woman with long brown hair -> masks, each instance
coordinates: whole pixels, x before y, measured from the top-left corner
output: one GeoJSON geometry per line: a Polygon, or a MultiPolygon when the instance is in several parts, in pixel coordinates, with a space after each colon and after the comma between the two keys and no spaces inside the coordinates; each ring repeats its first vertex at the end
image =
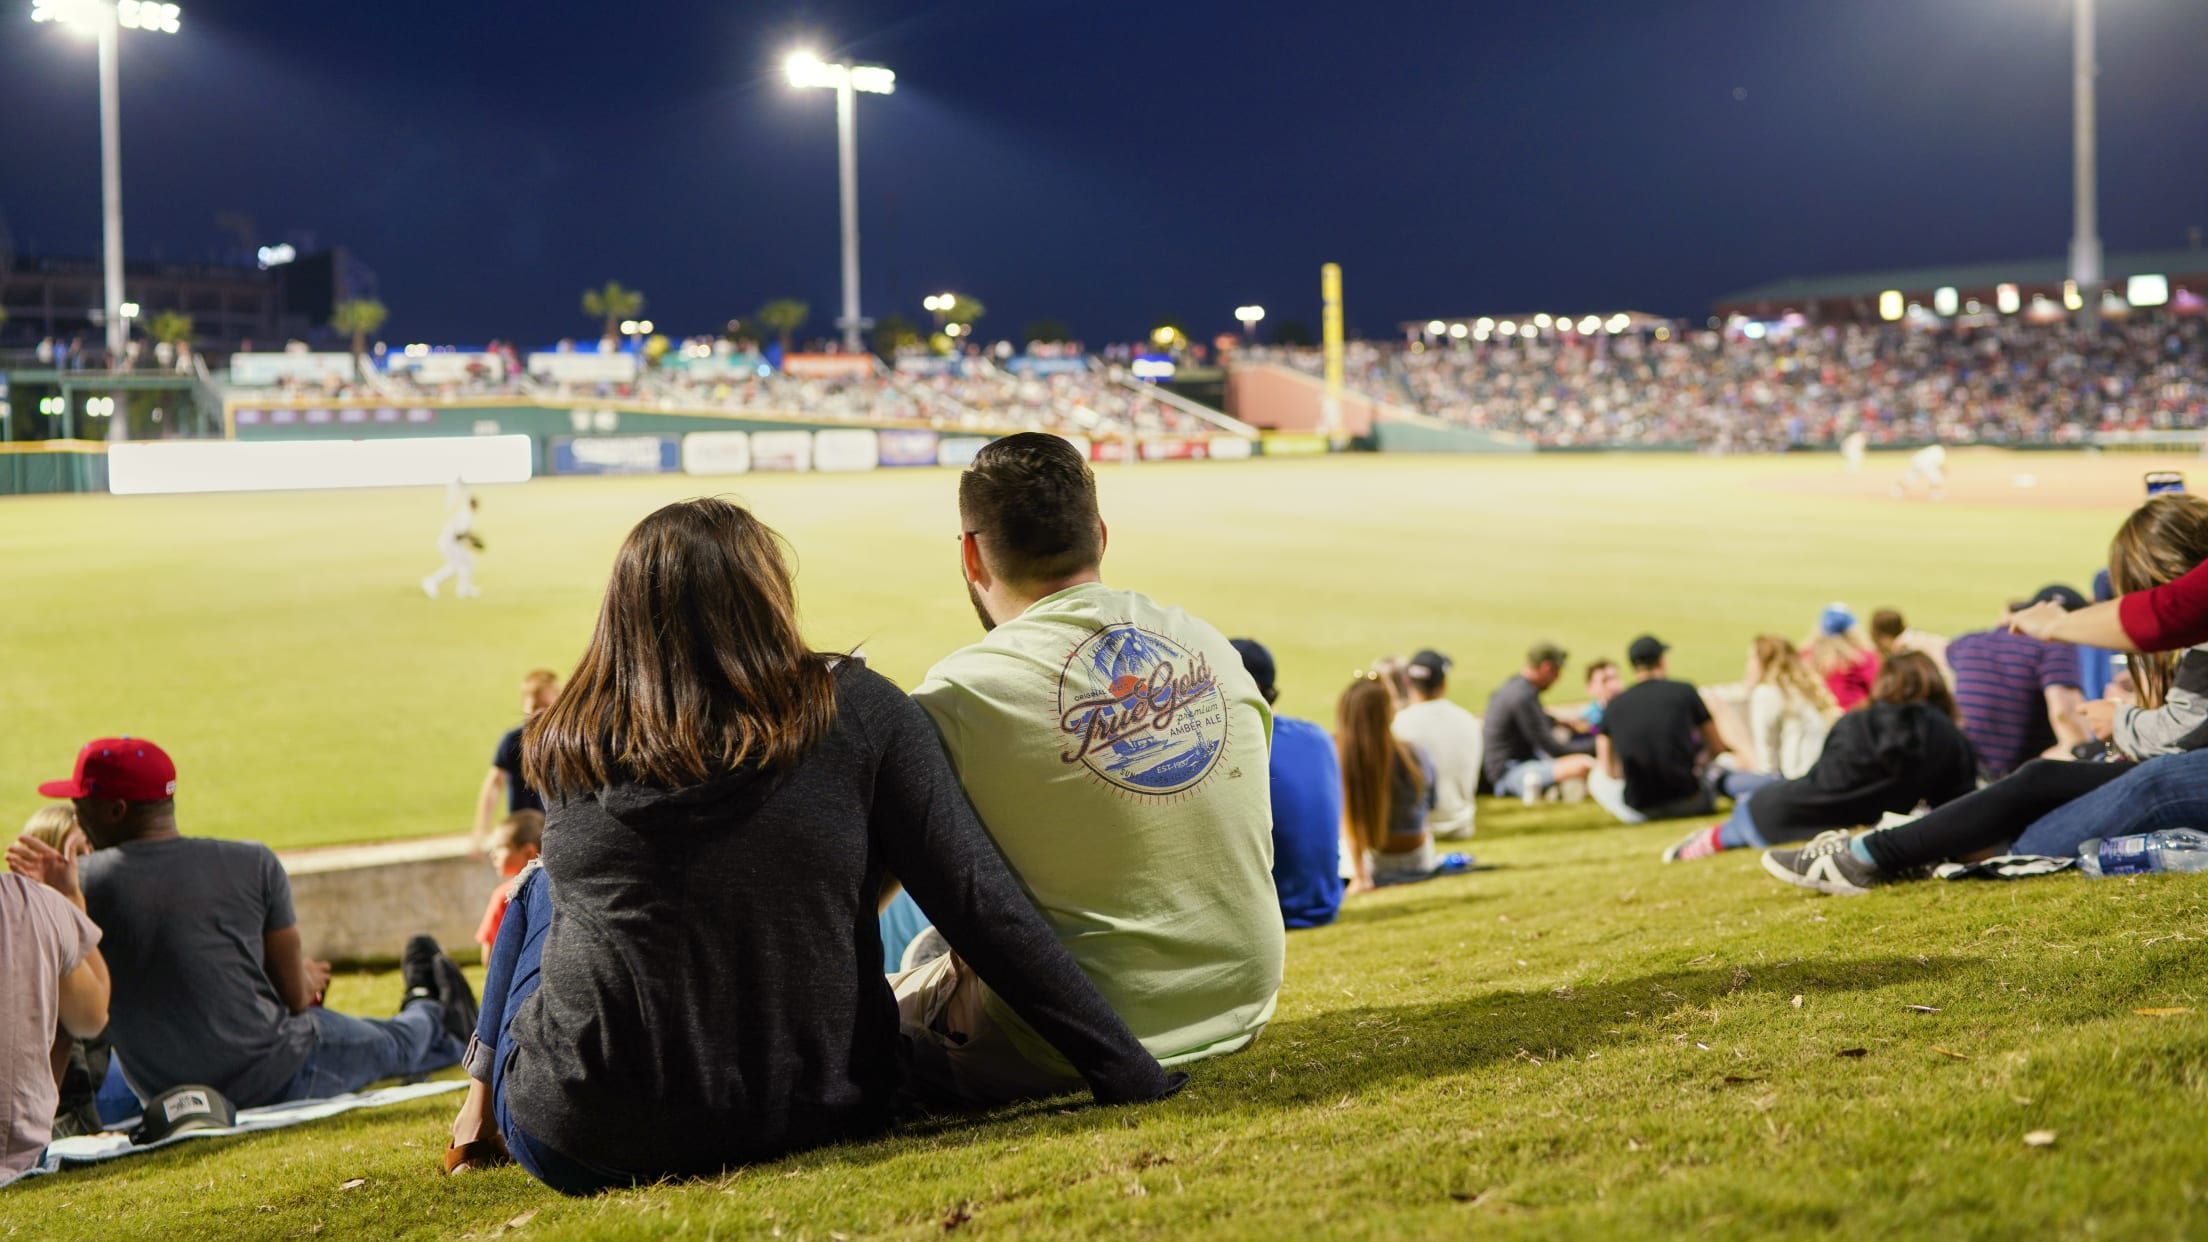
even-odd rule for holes
{"type": "Polygon", "coordinates": [[[1663,854],[1666,862],[1707,856],[1727,849],[1804,839],[1823,829],[1874,823],[1888,812],[1907,812],[1923,802],[1936,807],[1969,793],[1976,785],[1976,759],[1961,729],[1955,700],[1936,664],[1921,653],[1903,652],[1883,664],[1874,683],[1870,700],[1835,723],[1815,764],[1802,778],[1767,784],[1737,799],[1728,820],[1690,834],[1663,854]]]}
{"type": "MultiPolygon", "coordinates": [[[[1767,852],[1763,864],[1777,879],[1828,893],[1851,895],[1942,861],[1973,861],[1998,853],[2074,857],[2082,840],[2208,822],[2208,719],[2208,644],[2181,653],[2133,656],[2130,665],[2139,703],[2087,702],[2087,724],[2115,751],[2108,763],[2034,759],[2001,780],[1910,822],[1852,837],[1842,832],[1822,836],[1803,849],[1767,852]]],[[[2147,598],[2208,564],[2208,498],[2174,492],[2151,498],[2129,517],[2110,544],[2111,583],[2127,598],[2147,598]]]]}
{"type": "Polygon", "coordinates": [[[1391,729],[1397,706],[1383,671],[1360,672],[1338,699],[1335,741],[1342,771],[1344,848],[1352,862],[1351,892],[1363,892],[1379,886],[1409,882],[1470,869],[1471,859],[1461,854],[1437,856],[1425,823],[1435,801],[1436,774],[1430,760],[1416,746],[1395,737],[1391,729]]]}
{"type": "Polygon", "coordinates": [[[884,1129],[904,1082],[898,1007],[882,970],[875,910],[892,873],[996,992],[1079,1070],[1100,1103],[1157,1099],[1177,1086],[1106,1005],[1029,902],[969,807],[927,716],[892,684],[857,661],[810,650],[797,628],[795,598],[777,536],[741,506],[709,498],[668,505],[640,522],[620,548],[593,636],[562,697],[528,726],[525,772],[548,806],[541,867],[524,873],[490,956],[480,1020],[465,1063],[473,1079],[445,1161],[448,1172],[512,1159],[565,1194],[706,1173],[884,1129]]]}

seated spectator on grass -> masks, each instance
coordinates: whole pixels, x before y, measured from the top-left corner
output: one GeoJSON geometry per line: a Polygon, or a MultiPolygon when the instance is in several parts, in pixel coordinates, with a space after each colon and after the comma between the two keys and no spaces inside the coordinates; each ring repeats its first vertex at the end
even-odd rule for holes
{"type": "Polygon", "coordinates": [[[524,810],[543,811],[542,798],[528,785],[523,768],[522,739],[527,724],[556,701],[561,688],[557,672],[540,668],[526,673],[520,687],[524,721],[505,732],[497,745],[492,764],[480,788],[473,835],[479,848],[487,841],[498,813],[498,803],[503,795],[508,815],[524,810]]]}
{"type": "Polygon", "coordinates": [[[1622,673],[1614,661],[1601,657],[1590,664],[1585,672],[1585,686],[1590,700],[1580,714],[1580,721],[1590,736],[1599,732],[1609,703],[1626,687],[1622,673]]]}
{"type": "Polygon", "coordinates": [[[1546,640],[1530,647],[1524,666],[1490,696],[1483,721],[1483,767],[1496,795],[1536,802],[1544,791],[1570,781],[1585,781],[1596,764],[1592,755],[1561,755],[1557,737],[1558,723],[1543,708],[1539,696],[1557,682],[1569,655],[1560,647],[1546,640]]]}
{"type": "MultiPolygon", "coordinates": [[[[2048,642],[2010,631],[2004,627],[1960,635],[1949,644],[1948,655],[1963,722],[1988,780],[1998,780],[2032,757],[2068,758],[2076,746],[2093,738],[2084,716],[2078,653],[2072,644],[2048,642]]],[[[2012,606],[2011,613],[2048,601],[2072,610],[2086,605],[2075,590],[2057,585],[2044,588],[2027,603],[2012,606]]]]}
{"type": "Polygon", "coordinates": [[[1840,712],[1828,689],[1801,660],[1792,644],[1781,636],[1765,634],[1751,642],[1744,679],[1749,687],[1748,722],[1755,772],[1793,780],[1805,775],[1821,753],[1831,724],[1840,712]]]}
{"type": "MultiPolygon", "coordinates": [[[[1345,893],[1341,867],[1343,786],[1333,738],[1320,725],[1275,713],[1269,766],[1273,854],[1272,872],[1285,926],[1292,929],[1326,925],[1335,919],[1345,893]]],[[[1253,639],[1233,639],[1233,645],[1268,705],[1277,701],[1276,668],[1272,654],[1253,639]]]]}
{"type": "Polygon", "coordinates": [[[1389,691],[1391,699],[1399,710],[1415,701],[1413,696],[1408,663],[1403,657],[1390,655],[1378,658],[1371,666],[1371,671],[1376,674],[1389,691]]]}
{"type": "Polygon", "coordinates": [[[1426,824],[1434,802],[1435,772],[1424,752],[1392,733],[1393,703],[1383,677],[1377,672],[1360,673],[1338,699],[1335,743],[1340,759],[1343,793],[1342,829],[1353,872],[1350,889],[1353,894],[1470,869],[1470,859],[1462,855],[1437,856],[1426,824]]]}
{"type": "Polygon", "coordinates": [[[1868,700],[1880,663],[1878,651],[1862,631],[1853,612],[1844,603],[1834,603],[1827,606],[1819,618],[1816,632],[1802,647],[1803,658],[1825,683],[1840,710],[1848,711],[1868,700]]]}
{"type": "Polygon", "coordinates": [[[489,903],[475,937],[486,952],[495,944],[503,917],[523,869],[540,856],[545,816],[539,810],[522,810],[510,814],[492,833],[488,842],[487,854],[492,865],[498,869],[501,879],[489,903]]]}
{"type": "MultiPolygon", "coordinates": [[[[2208,676],[2208,646],[2195,645],[2181,654],[2132,655],[2128,668],[2136,686],[2136,707],[2099,699],[2084,706],[2094,736],[2108,739],[2121,758],[2113,762],[2082,763],[2041,758],[2028,761],[2007,777],[1907,822],[1835,842],[1821,839],[1808,849],[1766,854],[1765,868],[1787,882],[1829,893],[1852,895],[1945,861],[1975,861],[2001,852],[2071,857],[2086,837],[2127,835],[2149,820],[2156,826],[2194,826],[2208,819],[2208,676]]],[[[2208,561],[2208,500],[2188,495],[2155,496],[2130,517],[2112,544],[2110,576],[2127,598],[2146,600],[2208,561]]],[[[2056,601],[2019,614],[2067,621],[2074,615],[2056,601]]]]}
{"type": "Polygon", "coordinates": [[[1884,663],[1870,703],[1842,716],[1832,729],[1819,758],[1804,776],[1760,786],[1739,795],[1727,820],[1692,833],[1664,853],[1667,862],[1703,857],[1724,850],[1808,838],[1826,829],[1876,823],[1884,814],[1910,811],[1921,804],[1938,807],[1968,795],[1976,785],[1976,762],[1970,744],[1955,720],[1955,703],[1936,665],[1923,654],[1903,651],[1884,663]]]}
{"type": "MultiPolygon", "coordinates": [[[[1272,820],[1267,803],[1271,711],[1227,638],[1201,619],[1101,581],[1106,535],[1089,466],[1072,444],[1052,434],[1024,433],[991,441],[959,479],[960,565],[987,637],[940,660],[912,695],[934,720],[973,808],[1053,931],[1117,1013],[1158,1059],[1172,1066],[1238,1050],[1255,1039],[1274,1013],[1286,940],[1271,868],[1272,820]]],[[[923,1089],[976,1105],[1050,1094],[1078,1085],[1071,1066],[953,952],[899,976],[896,986],[923,1089]]]]}
{"type": "Polygon", "coordinates": [[[511,1159],[563,1194],[709,1173],[883,1130],[893,1119],[908,1050],[881,955],[876,916],[886,874],[894,874],[966,959],[1071,1062],[1103,1103],[1157,1099],[1177,1086],[1112,1012],[1047,926],[974,817],[924,712],[864,663],[810,650],[796,624],[797,605],[777,536],[747,511],[719,499],[670,504],[642,520],[620,548],[592,638],[562,698],[529,726],[525,773],[549,804],[542,865],[524,873],[488,963],[482,1013],[465,1062],[473,1080],[444,1162],[449,1173],[511,1159]]]}
{"type": "Polygon", "coordinates": [[[1908,625],[1902,613],[1893,608],[1883,608],[1873,612],[1868,629],[1870,639],[1882,660],[1904,651],[1914,651],[1927,655],[1953,683],[1946,660],[1947,638],[1915,629],[1908,625]]]}
{"type": "Polygon", "coordinates": [[[330,967],[303,956],[287,875],[273,853],[258,843],[183,837],[176,826],[176,767],[161,749],[144,739],[106,738],[83,748],[70,778],[40,785],[43,796],[72,799],[79,825],[96,849],[79,864],[39,841],[20,840],[9,861],[68,893],[80,880],[86,910],[101,930],[113,986],[109,1036],[122,1058],[124,1076],[142,1103],[186,1084],[212,1087],[239,1109],[342,1094],[386,1078],[426,1073],[458,1063],[473,1002],[458,968],[425,936],[408,943],[400,1012],[387,1021],[349,1017],[319,1007],[330,967]]]}
{"type": "MultiPolygon", "coordinates": [[[[53,1120],[53,1138],[101,1132],[100,1105],[103,1085],[109,1089],[106,1093],[120,1108],[127,1100],[128,1116],[137,1112],[135,1100],[121,1084],[119,1074],[111,1075],[112,1053],[102,1031],[67,1041],[67,1064],[60,1070],[59,1101],[53,1120]]],[[[74,860],[90,853],[92,848],[77,825],[72,805],[57,803],[40,807],[28,819],[21,835],[40,841],[74,860]]]]}
{"type": "Polygon", "coordinates": [[[1434,804],[1427,829],[1436,840],[1462,840],[1474,835],[1475,800],[1482,769],[1483,726],[1479,718],[1446,698],[1451,661],[1444,654],[1428,649],[1413,655],[1406,668],[1411,703],[1397,708],[1392,727],[1395,736],[1419,749],[1435,770],[1434,804]]]}
{"type": "MultiPolygon", "coordinates": [[[[1609,704],[1589,786],[1592,797],[1625,824],[1705,814],[1715,811],[1713,788],[1703,780],[1706,766],[1729,750],[1706,704],[1693,684],[1668,677],[1667,645],[1645,634],[1630,645],[1627,656],[1637,681],[1609,704]]],[[[1761,781],[1747,772],[1727,772],[1717,776],[1721,791],[1739,796],[1761,781]]]]}
{"type": "Polygon", "coordinates": [[[0,1010],[0,1181],[22,1173],[38,1163],[51,1136],[60,1098],[59,1083],[72,1039],[95,1037],[107,1026],[111,984],[99,946],[101,931],[85,913],[74,854],[65,854],[29,835],[6,854],[12,873],[0,873],[0,992],[8,1001],[0,1010]],[[62,860],[58,866],[48,864],[48,856],[62,860]]]}

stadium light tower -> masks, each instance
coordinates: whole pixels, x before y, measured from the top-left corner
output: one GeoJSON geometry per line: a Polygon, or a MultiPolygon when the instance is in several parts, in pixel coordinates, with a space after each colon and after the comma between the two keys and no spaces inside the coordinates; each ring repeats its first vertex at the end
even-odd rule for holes
{"type": "Polygon", "coordinates": [[[1234,312],[1235,317],[1242,325],[1245,337],[1253,339],[1257,323],[1265,317],[1264,307],[1257,305],[1237,306],[1234,312]]]}
{"type": "Polygon", "coordinates": [[[2079,324],[2090,332],[2098,329],[2103,275],[2103,246],[2097,230],[2097,165],[2095,108],[2095,80],[2097,73],[2095,46],[2095,0],[2072,0],[2074,27],[2074,236],[2071,244],[2070,273],[2080,297],[2079,324]]]}
{"type": "Polygon", "coordinates": [[[101,122],[103,225],[103,315],[109,368],[120,365],[129,326],[123,314],[123,249],[120,176],[118,44],[121,29],[132,29],[173,34],[179,30],[180,11],[177,5],[146,0],[33,0],[32,20],[66,25],[96,38],[101,122]]]}
{"type": "Polygon", "coordinates": [[[798,88],[820,88],[836,90],[842,245],[842,314],[839,320],[846,352],[860,352],[862,329],[868,325],[859,310],[859,242],[856,181],[855,93],[891,94],[895,86],[895,74],[886,67],[825,62],[811,51],[799,51],[789,56],[784,66],[791,86],[798,88]]]}

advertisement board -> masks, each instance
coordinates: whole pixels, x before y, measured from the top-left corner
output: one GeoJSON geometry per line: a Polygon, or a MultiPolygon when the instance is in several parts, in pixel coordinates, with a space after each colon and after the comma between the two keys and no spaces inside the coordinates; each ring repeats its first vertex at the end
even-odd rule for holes
{"type": "Polygon", "coordinates": [[[955,357],[940,355],[907,355],[896,358],[894,369],[898,374],[936,376],[959,374],[962,369],[961,360],[955,357]]]}
{"type": "Polygon", "coordinates": [[[937,465],[962,469],[971,464],[982,447],[989,443],[988,438],[956,436],[939,439],[936,450],[937,465]]]}
{"type": "Polygon", "coordinates": [[[556,474],[652,474],[677,472],[682,466],[681,438],[674,435],[630,435],[624,436],[559,437],[552,440],[551,470],[556,474]]]}
{"type": "Polygon", "coordinates": [[[357,377],[353,355],[343,352],[314,352],[298,353],[276,352],[241,352],[231,355],[229,366],[230,384],[244,387],[272,387],[287,381],[303,384],[354,383],[357,377]]]}
{"type": "Polygon", "coordinates": [[[449,350],[411,355],[395,351],[385,359],[385,371],[394,374],[411,374],[418,383],[431,384],[504,381],[508,373],[505,356],[480,350],[464,351],[449,350]]]}
{"type": "Polygon", "coordinates": [[[1022,355],[1011,359],[1004,365],[1006,369],[1016,374],[1040,376],[1086,372],[1089,368],[1087,360],[1080,356],[1048,356],[1022,355]]]}
{"type": "Polygon", "coordinates": [[[747,473],[751,468],[750,433],[739,431],[713,431],[687,434],[682,440],[682,469],[684,473],[694,475],[730,475],[747,473]]]}
{"type": "Polygon", "coordinates": [[[797,378],[820,379],[852,379],[869,377],[874,373],[875,363],[872,355],[865,353],[837,354],[793,354],[785,355],[782,368],[785,374],[797,378]]]}
{"type": "Polygon", "coordinates": [[[637,355],[626,353],[540,352],[528,354],[527,372],[532,377],[554,383],[629,383],[638,377],[637,355]]]}
{"type": "Polygon", "coordinates": [[[1254,448],[1252,441],[1241,436],[1215,436],[1210,438],[1208,445],[1210,459],[1216,460],[1245,460],[1252,457],[1254,448]]]}
{"type": "Polygon", "coordinates": [[[751,433],[751,466],[753,471],[805,471],[811,469],[814,443],[813,433],[799,430],[772,430],[751,433]]]}
{"type": "Polygon", "coordinates": [[[364,440],[218,441],[125,442],[112,445],[107,455],[110,492],[118,494],[263,491],[422,485],[447,486],[456,478],[471,484],[522,482],[532,478],[533,444],[527,435],[488,437],[442,437],[364,440]]]}
{"type": "Polygon", "coordinates": [[[1114,438],[1087,442],[1086,454],[1091,462],[1104,463],[1116,463],[1128,460],[1128,444],[1124,439],[1114,438]]]}
{"type": "Polygon", "coordinates": [[[1203,459],[1208,456],[1208,447],[1203,440],[1180,437],[1154,437],[1142,441],[1140,447],[1142,459],[1147,461],[1203,459]]]}
{"type": "Polygon", "coordinates": [[[921,429],[886,429],[877,433],[879,449],[879,464],[884,467],[913,467],[935,465],[938,459],[938,432],[921,429]]]}
{"type": "Polygon", "coordinates": [[[848,472],[874,470],[879,464],[879,448],[876,432],[871,429],[823,429],[814,434],[813,468],[818,471],[848,472]]]}
{"type": "Polygon", "coordinates": [[[1329,451],[1329,443],[1326,435],[1313,433],[1267,432],[1261,441],[1264,454],[1268,456],[1289,456],[1322,455],[1329,451]]]}

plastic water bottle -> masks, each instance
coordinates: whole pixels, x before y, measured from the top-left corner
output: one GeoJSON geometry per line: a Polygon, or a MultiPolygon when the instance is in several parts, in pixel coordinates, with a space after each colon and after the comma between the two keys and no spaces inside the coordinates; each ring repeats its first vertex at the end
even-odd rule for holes
{"type": "Polygon", "coordinates": [[[2173,829],[2146,834],[2104,839],[2088,839],[2080,844],[2080,868],[2086,875],[2097,878],[2134,874],[2208,872],[2208,834],[2192,829],[2173,829]]]}

